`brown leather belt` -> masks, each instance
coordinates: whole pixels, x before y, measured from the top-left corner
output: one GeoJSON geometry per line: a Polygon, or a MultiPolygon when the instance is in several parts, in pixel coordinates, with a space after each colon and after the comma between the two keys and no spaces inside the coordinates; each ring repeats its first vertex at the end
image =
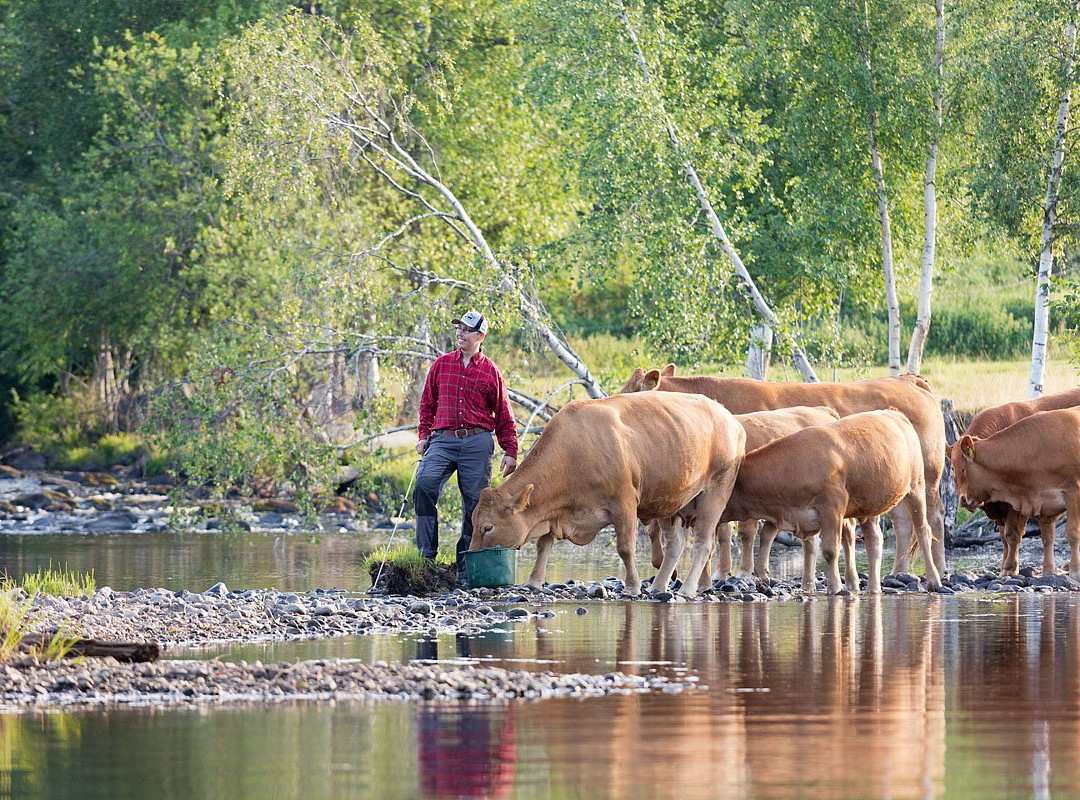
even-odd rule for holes
{"type": "Polygon", "coordinates": [[[452,436],[456,438],[465,438],[472,435],[480,433],[491,433],[488,430],[481,427],[473,427],[471,428],[466,428],[452,429],[446,428],[442,429],[438,429],[434,432],[452,436]]]}

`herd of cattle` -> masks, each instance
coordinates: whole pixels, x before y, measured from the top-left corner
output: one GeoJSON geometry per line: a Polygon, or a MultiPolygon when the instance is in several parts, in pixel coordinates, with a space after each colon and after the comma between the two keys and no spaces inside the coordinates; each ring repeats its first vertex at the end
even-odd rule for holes
{"type": "Polygon", "coordinates": [[[1054,572],[1054,523],[1066,512],[1071,576],[1080,579],[1080,388],[1028,401],[1009,403],[980,412],[951,450],[947,448],[942,412],[927,380],[913,373],[846,383],[774,383],[738,378],[678,376],[672,364],[661,370],[636,369],[618,396],[572,401],[555,414],[522,464],[500,487],[484,490],[474,511],[472,547],[515,547],[537,539],[537,560],[527,584],[540,587],[554,539],[586,545],[608,524],[615,528],[617,550],[626,568],[626,593],[640,593],[635,553],[638,520],[650,527],[655,588],[666,588],[691,532],[691,564],[679,591],[695,595],[718,543],[718,577],[730,573],[733,524],[738,522],[741,575],[767,576],[769,549],[779,531],[791,531],[805,543],[803,587],[814,587],[817,534],[827,565],[828,593],[860,589],[854,566],[855,521],[862,527],[868,562],[867,592],[880,592],[883,543],[878,517],[889,512],[897,540],[893,572],[906,572],[916,547],[923,550],[927,590],[937,591],[945,569],[944,509],[939,490],[947,454],[951,458],[959,499],[968,508],[980,507],[999,525],[1004,546],[1001,573],[1016,574],[1020,539],[1029,516],[1039,520],[1044,542],[1043,574],[1054,572]],[[845,582],[840,581],[838,550],[845,554],[845,582]]]}

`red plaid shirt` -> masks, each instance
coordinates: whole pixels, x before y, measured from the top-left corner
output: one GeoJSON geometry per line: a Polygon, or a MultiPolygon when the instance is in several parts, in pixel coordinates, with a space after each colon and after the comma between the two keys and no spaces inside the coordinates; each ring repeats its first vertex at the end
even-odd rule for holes
{"type": "Polygon", "coordinates": [[[459,349],[438,357],[429,370],[420,403],[419,420],[419,439],[428,439],[433,429],[478,427],[495,432],[498,441],[506,455],[516,458],[518,446],[515,421],[512,413],[506,384],[496,365],[481,352],[477,352],[465,367],[459,349]]]}

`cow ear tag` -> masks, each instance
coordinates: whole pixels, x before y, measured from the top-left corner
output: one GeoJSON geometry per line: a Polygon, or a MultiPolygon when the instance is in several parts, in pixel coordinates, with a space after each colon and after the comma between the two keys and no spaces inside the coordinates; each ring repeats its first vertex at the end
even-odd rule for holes
{"type": "Polygon", "coordinates": [[[646,391],[656,389],[659,383],[661,375],[659,371],[655,369],[651,369],[644,375],[643,386],[646,391]]]}
{"type": "Polygon", "coordinates": [[[974,461],[975,457],[975,452],[973,444],[969,438],[962,443],[961,448],[964,455],[970,460],[974,461]]]}

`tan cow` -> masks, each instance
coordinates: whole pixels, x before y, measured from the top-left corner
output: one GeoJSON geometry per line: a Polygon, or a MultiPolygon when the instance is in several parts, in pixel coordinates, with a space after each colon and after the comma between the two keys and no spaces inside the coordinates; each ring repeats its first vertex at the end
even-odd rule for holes
{"type": "MultiPolygon", "coordinates": [[[[994,502],[1007,504],[1025,518],[1033,517],[1051,529],[1060,515],[1066,513],[1066,536],[1070,549],[1069,575],[1080,580],[1080,407],[1040,412],[1022,419],[985,439],[966,434],[957,442],[960,454],[955,475],[958,493],[965,506],[972,507],[994,502]]],[[[1050,546],[1052,563],[1052,537],[1050,546]]]]}
{"type": "MultiPolygon", "coordinates": [[[[540,587],[552,541],[567,538],[577,544],[588,544],[606,524],[616,527],[616,546],[626,568],[626,591],[633,596],[641,592],[634,554],[638,521],[673,516],[696,497],[698,519],[708,527],[710,541],[744,455],[746,436],[741,425],[722,406],[703,396],[650,393],[571,402],[555,414],[522,464],[499,488],[483,490],[474,512],[471,549],[498,546],[519,548],[531,539],[537,539],[537,561],[527,584],[540,587]]],[[[709,551],[694,549],[694,563],[700,573],[709,551]]]]}
{"type": "MultiPolygon", "coordinates": [[[[920,441],[924,466],[926,512],[933,535],[933,559],[940,574],[945,570],[944,537],[944,509],[939,494],[940,477],[943,471],[946,445],[943,417],[939,405],[925,379],[915,373],[843,383],[776,383],[749,379],[706,376],[675,376],[675,366],[669,364],[662,370],[636,369],[622,389],[623,393],[652,390],[699,393],[718,401],[735,414],[792,407],[797,405],[826,406],[835,409],[841,417],[865,411],[895,408],[905,415],[913,425],[920,441]]],[[[909,545],[912,524],[902,503],[892,514],[897,540],[894,572],[907,571],[909,564],[909,545]]]]}
{"type": "MultiPolygon", "coordinates": [[[[854,518],[862,523],[868,559],[868,592],[880,592],[882,536],[876,517],[897,507],[904,508],[922,552],[930,552],[930,534],[925,507],[925,477],[921,442],[906,415],[892,409],[851,414],[830,425],[807,428],[746,454],[722,518],[729,519],[759,518],[781,530],[790,530],[802,538],[820,533],[822,550],[828,565],[828,591],[833,595],[842,589],[838,565],[838,548],[845,519],[854,518]]],[[[940,576],[933,560],[926,559],[926,578],[929,591],[940,589],[940,576]]]]}
{"type": "MultiPolygon", "coordinates": [[[[1080,406],[1080,386],[1065,391],[1025,401],[1012,402],[989,408],[974,416],[965,433],[973,437],[987,438],[1022,419],[1043,411],[1080,406]]],[[[990,503],[981,506],[987,516],[997,524],[1003,545],[1003,553],[1000,572],[1004,574],[1017,574],[1019,570],[1019,545],[1024,533],[1027,518],[1015,509],[1004,503],[990,503]]],[[[1043,574],[1053,574],[1056,570],[1053,551],[1055,529],[1053,524],[1040,521],[1040,530],[1043,543],[1043,574]]],[[[955,476],[959,474],[959,467],[963,457],[958,440],[949,450],[955,476]]]]}
{"type": "MultiPolygon", "coordinates": [[[[792,408],[735,415],[735,419],[742,425],[746,433],[746,451],[749,452],[806,427],[829,424],[840,418],[832,408],[797,406],[792,408]]],[[[764,577],[768,575],[768,563],[771,547],[778,531],[770,530],[767,537],[763,536],[756,558],[754,554],[753,544],[758,530],[758,520],[741,520],[738,524],[740,544],[740,560],[739,575],[745,577],[752,574],[764,577]]],[[[663,539],[681,534],[681,527],[675,528],[676,520],[650,522],[647,529],[652,543],[652,565],[659,568],[662,564],[664,552],[663,539]]],[[[733,523],[725,522],[718,527],[715,552],[719,555],[715,574],[721,576],[730,574],[732,565],[731,546],[733,523]]],[[[817,549],[808,541],[805,553],[810,559],[809,572],[813,572],[813,560],[817,549]]],[[[804,580],[808,569],[804,563],[804,580]]],[[[656,587],[661,587],[661,582],[655,582],[656,587]]]]}

